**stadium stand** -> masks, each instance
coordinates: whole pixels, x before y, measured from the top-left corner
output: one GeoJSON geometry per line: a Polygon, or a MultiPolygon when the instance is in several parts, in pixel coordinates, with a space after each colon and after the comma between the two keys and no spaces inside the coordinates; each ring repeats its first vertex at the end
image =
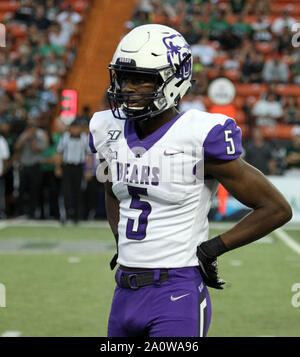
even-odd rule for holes
{"type": "MultiPolygon", "coordinates": [[[[61,178],[54,172],[56,148],[60,137],[67,127],[60,119],[62,89],[69,88],[78,90],[78,112],[84,120],[84,131],[88,131],[87,125],[92,113],[99,110],[99,105],[109,81],[107,67],[114,49],[124,31],[124,24],[129,18],[135,0],[118,2],[97,0],[35,0],[6,1],[0,0],[0,22],[6,26],[6,45],[0,48],[0,132],[8,142],[11,154],[7,171],[4,176],[6,191],[6,213],[9,218],[27,213],[21,208],[23,180],[22,170],[24,165],[21,158],[22,151],[16,149],[16,143],[27,131],[29,125],[37,126],[47,138],[48,145],[42,153],[43,157],[41,187],[35,187],[40,191],[40,202],[35,211],[35,218],[57,218],[57,208],[61,187],[61,178]],[[115,17],[109,16],[113,10],[115,17]]],[[[101,188],[95,189],[94,183],[86,182],[86,191],[82,194],[83,218],[94,213],[87,210],[98,211],[101,217],[105,216],[101,188]],[[99,206],[92,208],[87,196],[101,197],[99,206]]]]}
{"type": "Polygon", "coordinates": [[[50,125],[56,113],[56,109],[60,102],[60,94],[67,73],[71,68],[76,57],[78,43],[80,39],[80,34],[90,7],[91,0],[58,0],[36,1],[29,0],[15,1],[6,1],[0,0],[0,21],[6,26],[5,47],[0,47],[0,131],[9,144],[11,155],[7,172],[4,177],[6,186],[7,216],[18,214],[18,204],[21,179],[20,152],[15,148],[15,144],[30,122],[34,121],[44,132],[50,131],[50,125]]]}
{"type": "MultiPolygon", "coordinates": [[[[149,23],[159,23],[174,27],[183,34],[192,47],[194,59],[194,74],[195,84],[184,104],[185,109],[193,105],[212,112],[223,111],[234,116],[242,130],[245,142],[251,140],[251,131],[259,124],[252,110],[258,101],[266,102],[267,93],[272,92],[282,108],[282,116],[261,127],[264,135],[277,151],[284,151],[292,136],[293,128],[300,125],[299,107],[300,103],[300,37],[297,25],[300,21],[300,4],[294,0],[127,0],[121,2],[98,0],[23,0],[17,1],[0,0],[0,22],[6,26],[6,47],[0,47],[0,132],[8,141],[11,151],[10,170],[5,174],[7,196],[8,216],[16,214],[13,204],[19,198],[16,186],[19,171],[18,154],[14,149],[14,145],[24,130],[29,120],[34,119],[49,135],[50,125],[58,135],[67,128],[60,121],[56,121],[60,107],[60,95],[62,88],[72,88],[78,91],[79,109],[88,121],[92,112],[106,107],[104,94],[108,84],[107,66],[117,43],[122,35],[137,26],[149,23]],[[232,103],[226,107],[216,106],[208,96],[208,86],[212,80],[220,77],[229,78],[235,85],[236,95],[232,103]],[[112,18],[111,13],[118,14],[112,18]],[[283,74],[275,78],[278,73],[283,74]]],[[[285,163],[280,162],[273,174],[281,175],[284,171],[285,163]]]]}
{"type": "Polygon", "coordinates": [[[50,123],[53,113],[53,107],[58,103],[59,95],[67,71],[71,68],[76,55],[76,48],[84,18],[89,6],[89,0],[73,0],[61,1],[49,0],[44,2],[27,0],[21,1],[4,1],[0,0],[0,10],[2,21],[6,26],[6,47],[1,48],[0,57],[1,68],[0,73],[0,90],[4,91],[5,104],[0,117],[0,122],[7,120],[11,123],[19,122],[21,128],[29,116],[42,120],[46,126],[50,123]],[[35,92],[36,100],[30,100],[30,92],[35,92]]]}
{"type": "MultiPolygon", "coordinates": [[[[268,92],[270,84],[275,84],[273,89],[281,98],[281,103],[284,104],[289,96],[295,97],[297,103],[300,104],[300,96],[299,87],[295,80],[298,70],[300,53],[298,47],[293,47],[292,38],[294,34],[291,26],[300,20],[300,6],[297,1],[285,0],[266,0],[262,1],[248,0],[243,2],[231,0],[208,1],[202,0],[179,1],[165,0],[145,1],[138,2],[132,18],[132,27],[145,23],[161,23],[173,26],[183,33],[192,46],[194,57],[200,60],[204,67],[203,71],[208,80],[208,84],[217,77],[225,77],[231,80],[236,86],[236,97],[233,103],[236,107],[236,119],[247,137],[248,129],[256,125],[255,119],[251,114],[251,110],[256,102],[268,92]],[[282,70],[282,77],[271,79],[267,82],[266,78],[273,70],[280,74],[282,70]],[[263,62],[259,64],[259,59],[253,63],[252,56],[258,53],[263,62]],[[247,77],[241,73],[247,63],[247,77]],[[213,56],[211,62],[206,60],[208,55],[213,56]],[[278,61],[278,65],[273,67],[274,58],[278,61]],[[251,73],[260,73],[260,76],[252,76],[251,73]],[[194,30],[192,34],[188,29],[192,27],[194,30]],[[178,22],[178,17],[185,20],[178,22]],[[202,39],[207,37],[207,41],[202,39]],[[210,46],[211,50],[206,47],[210,46]],[[206,58],[203,53],[207,54],[206,58]]],[[[289,139],[291,130],[285,118],[281,118],[275,128],[262,128],[269,139],[289,139]]],[[[196,86],[195,96],[202,95],[201,100],[208,110],[215,112],[216,109],[207,97],[207,89],[199,93],[196,86]]]]}

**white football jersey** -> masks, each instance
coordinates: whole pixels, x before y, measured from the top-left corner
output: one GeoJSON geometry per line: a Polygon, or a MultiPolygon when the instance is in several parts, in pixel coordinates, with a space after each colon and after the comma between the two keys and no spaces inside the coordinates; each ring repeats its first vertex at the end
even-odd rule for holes
{"type": "Polygon", "coordinates": [[[212,198],[218,187],[218,182],[211,178],[203,178],[204,160],[233,160],[240,156],[242,150],[241,141],[241,132],[233,119],[221,114],[212,114],[192,109],[179,115],[142,140],[136,134],[134,121],[115,119],[110,110],[95,113],[90,123],[90,147],[93,152],[98,152],[100,158],[104,158],[110,167],[113,192],[120,202],[120,218],[118,226],[119,241],[118,246],[118,263],[127,267],[144,268],[178,268],[198,265],[196,254],[197,245],[208,239],[209,227],[207,216],[210,208],[212,198]]]}

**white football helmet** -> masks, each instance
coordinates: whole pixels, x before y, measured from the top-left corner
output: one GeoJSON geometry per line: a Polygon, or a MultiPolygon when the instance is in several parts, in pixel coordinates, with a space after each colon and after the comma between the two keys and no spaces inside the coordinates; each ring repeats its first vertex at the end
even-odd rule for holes
{"type": "Polygon", "coordinates": [[[126,35],[120,42],[116,50],[111,63],[109,66],[111,85],[108,91],[108,98],[113,115],[119,119],[123,119],[142,120],[151,118],[176,105],[185,94],[191,86],[192,76],[192,58],[191,49],[189,45],[181,34],[172,28],[162,25],[157,24],[141,25],[135,28],[126,35]],[[149,93],[122,93],[120,83],[122,75],[129,72],[151,77],[155,84],[155,88],[153,92],[149,93]],[[137,95],[141,102],[148,104],[139,106],[137,102],[137,95]]]}

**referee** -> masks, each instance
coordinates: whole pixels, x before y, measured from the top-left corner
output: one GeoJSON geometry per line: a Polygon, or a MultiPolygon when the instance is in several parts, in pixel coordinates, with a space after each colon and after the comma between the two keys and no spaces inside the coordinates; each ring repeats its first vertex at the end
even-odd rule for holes
{"type": "Polygon", "coordinates": [[[68,131],[63,134],[58,144],[57,149],[58,154],[55,171],[56,176],[62,177],[62,189],[66,214],[66,219],[71,219],[74,223],[78,223],[80,216],[80,209],[81,187],[83,176],[83,168],[88,154],[91,154],[88,142],[88,135],[83,132],[83,124],[80,117],[77,117],[70,125],[68,131]]]}

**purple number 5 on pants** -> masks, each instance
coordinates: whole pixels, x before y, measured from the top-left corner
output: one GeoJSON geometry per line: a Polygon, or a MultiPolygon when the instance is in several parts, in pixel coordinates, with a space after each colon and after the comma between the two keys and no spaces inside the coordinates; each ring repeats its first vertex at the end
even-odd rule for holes
{"type": "MultiPolygon", "coordinates": [[[[197,267],[184,267],[186,268],[168,269],[169,279],[162,283],[156,282],[152,285],[145,286],[135,290],[127,288],[116,287],[112,303],[111,311],[108,324],[108,337],[135,337],[139,336],[150,337],[197,337],[206,336],[210,324],[211,316],[211,303],[209,294],[206,286],[203,282],[197,267]]],[[[121,273],[132,274],[131,272],[123,272],[118,269],[116,273],[116,280],[118,281],[121,273]]]]}

